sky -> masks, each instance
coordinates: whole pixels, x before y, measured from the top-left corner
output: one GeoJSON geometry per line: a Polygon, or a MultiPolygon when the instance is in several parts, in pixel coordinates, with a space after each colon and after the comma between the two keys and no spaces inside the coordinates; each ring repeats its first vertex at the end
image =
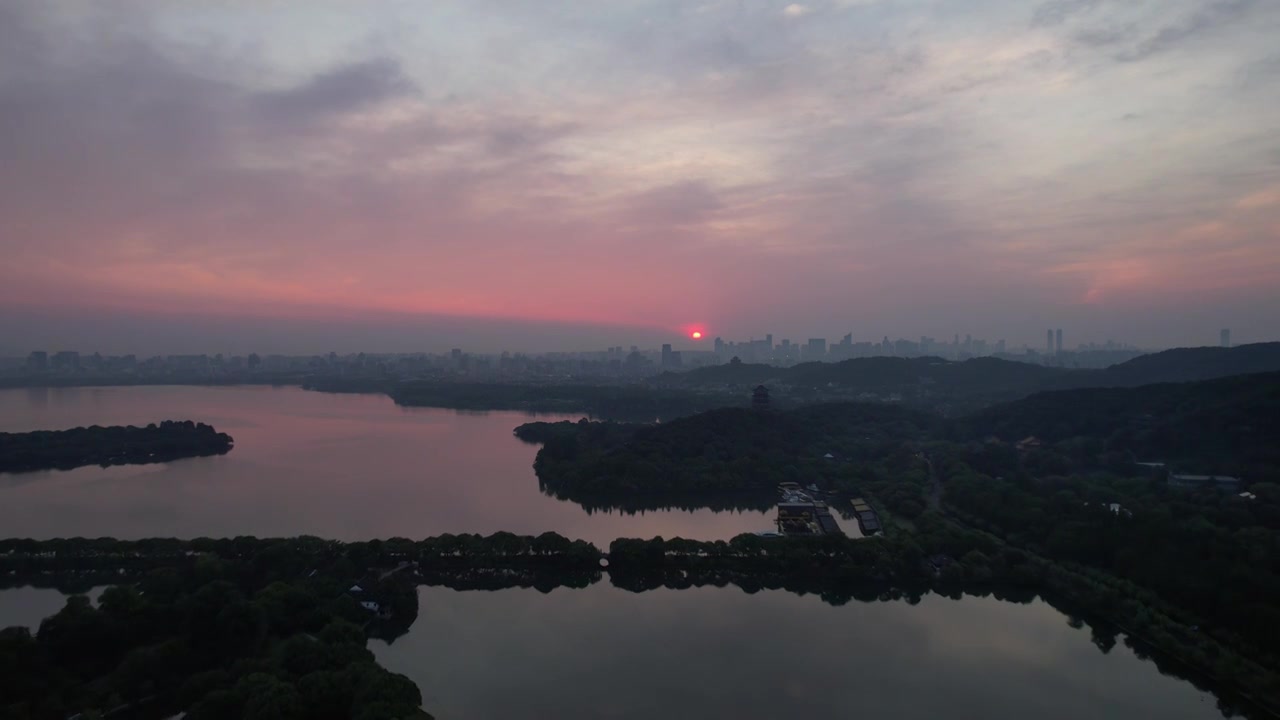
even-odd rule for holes
{"type": "Polygon", "coordinates": [[[0,1],[0,352],[44,348],[110,352],[548,350],[669,342],[688,347],[694,326],[711,337],[951,337],[954,332],[1040,347],[1046,327],[1064,328],[1065,346],[1111,338],[1150,347],[1214,344],[1222,326],[1239,342],[1280,339],[1280,4],[1272,0],[815,0],[803,3],[697,0],[345,2],[0,1]]]}

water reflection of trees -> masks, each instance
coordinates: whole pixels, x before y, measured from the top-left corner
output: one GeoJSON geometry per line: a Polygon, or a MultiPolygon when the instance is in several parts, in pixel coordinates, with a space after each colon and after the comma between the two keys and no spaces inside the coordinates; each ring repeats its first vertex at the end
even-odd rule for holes
{"type": "MultiPolygon", "coordinates": [[[[811,576],[798,577],[752,573],[698,572],[666,568],[654,570],[616,570],[608,574],[608,582],[614,587],[636,593],[714,587],[732,587],[749,594],[771,591],[818,597],[822,602],[837,608],[855,602],[905,602],[914,606],[931,594],[958,601],[966,597],[991,598],[1005,603],[1028,604],[1040,599],[1062,614],[1070,627],[1089,632],[1091,641],[1100,653],[1108,654],[1121,642],[1140,660],[1153,662],[1161,674],[1190,682],[1199,690],[1217,695],[1217,708],[1226,716],[1266,717],[1250,707],[1244,699],[1226,693],[1201,674],[1125,634],[1121,629],[1086,613],[1062,599],[1022,587],[957,583],[898,584],[872,581],[834,582],[811,576]]],[[[537,567],[511,568],[458,567],[420,570],[411,580],[416,584],[462,591],[495,591],[531,588],[545,594],[561,588],[585,589],[605,580],[605,571],[576,568],[537,567]]],[[[12,576],[0,582],[0,589],[24,586],[51,587],[66,593],[82,592],[120,579],[113,574],[89,572],[12,576]]],[[[391,643],[409,632],[417,617],[416,597],[413,607],[390,618],[377,619],[366,628],[370,636],[391,643]]]]}
{"type": "Polygon", "coordinates": [[[626,495],[616,494],[585,494],[552,487],[540,479],[539,486],[542,493],[556,499],[577,504],[589,514],[600,512],[610,513],[617,512],[630,515],[659,511],[682,511],[691,512],[705,509],[714,512],[769,512],[778,501],[774,492],[693,493],[650,493],[626,495]]]}
{"type": "MultiPolygon", "coordinates": [[[[817,578],[761,577],[745,573],[739,576],[722,573],[700,574],[677,570],[647,572],[610,572],[607,580],[612,586],[635,593],[715,587],[732,587],[748,594],[770,591],[817,597],[825,604],[838,607],[852,603],[901,602],[916,605],[930,594],[958,601],[966,597],[994,599],[1003,602],[1026,605],[1041,600],[1063,615],[1066,622],[1075,629],[1089,632],[1092,644],[1103,654],[1109,654],[1121,641],[1139,660],[1153,662],[1160,674],[1189,682],[1199,690],[1215,695],[1218,709],[1224,716],[1269,717],[1265,712],[1250,705],[1247,699],[1236,696],[1217,686],[1208,678],[1175,659],[1158,652],[1109,623],[1086,614],[1059,598],[1022,587],[940,583],[907,585],[873,582],[828,582],[817,578]]],[[[492,591],[533,588],[545,594],[559,588],[581,589],[605,581],[604,573],[561,573],[554,570],[544,570],[533,573],[442,575],[422,579],[423,584],[457,590],[492,591]]]]}

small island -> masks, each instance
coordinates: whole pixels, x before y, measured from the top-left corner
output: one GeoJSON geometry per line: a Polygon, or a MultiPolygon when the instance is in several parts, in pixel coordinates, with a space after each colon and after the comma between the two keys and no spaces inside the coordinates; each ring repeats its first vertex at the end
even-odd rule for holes
{"type": "Polygon", "coordinates": [[[22,433],[0,433],[0,473],[13,473],[55,469],[66,470],[88,465],[109,465],[163,463],[183,458],[226,454],[233,446],[233,438],[209,425],[188,421],[155,422],[144,427],[130,426],[91,426],[58,431],[37,431],[22,433]]]}

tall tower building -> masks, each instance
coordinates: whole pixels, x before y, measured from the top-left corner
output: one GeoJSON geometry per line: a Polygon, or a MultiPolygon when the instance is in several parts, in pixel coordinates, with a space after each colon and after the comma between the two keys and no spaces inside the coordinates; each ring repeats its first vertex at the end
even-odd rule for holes
{"type": "Polygon", "coordinates": [[[1055,332],[1056,338],[1055,342],[1056,348],[1056,353],[1061,354],[1063,351],[1063,330],[1059,328],[1055,332]]]}
{"type": "Polygon", "coordinates": [[[1220,346],[1226,348],[1231,347],[1231,332],[1229,328],[1220,329],[1220,346]]]}
{"type": "Polygon", "coordinates": [[[665,368],[669,368],[673,366],[673,350],[671,344],[663,344],[661,351],[661,367],[665,368]]]}
{"type": "Polygon", "coordinates": [[[1054,334],[1052,328],[1046,331],[1047,344],[1046,345],[1046,352],[1049,354],[1053,354],[1054,350],[1054,334]]]}

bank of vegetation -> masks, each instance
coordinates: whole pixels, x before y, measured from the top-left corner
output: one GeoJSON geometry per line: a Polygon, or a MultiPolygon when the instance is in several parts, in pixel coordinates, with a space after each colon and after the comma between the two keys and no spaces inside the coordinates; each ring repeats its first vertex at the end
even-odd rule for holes
{"type": "Polygon", "coordinates": [[[850,403],[779,411],[722,409],[652,427],[588,422],[525,425],[517,434],[543,444],[535,465],[541,483],[563,497],[610,495],[616,498],[662,494],[765,489],[790,480],[831,493],[836,511],[853,494],[867,497],[891,518],[888,540],[846,551],[841,540],[820,540],[807,567],[802,540],[743,565],[743,550],[765,541],[744,537],[725,547],[690,544],[660,548],[625,542],[611,550],[611,567],[622,573],[629,557],[649,557],[672,574],[640,573],[637,582],[696,582],[701,573],[735,582],[735,568],[751,566],[741,577],[804,585],[810,573],[868,582],[909,581],[921,557],[936,558],[939,578],[986,579],[1058,594],[1217,678],[1275,700],[1280,690],[1268,668],[1280,663],[1280,426],[1280,372],[1187,383],[1043,393],[956,419],[894,406],[850,403]],[[933,536],[942,527],[953,527],[967,540],[951,545],[933,536]]]}
{"type": "Polygon", "coordinates": [[[19,433],[0,433],[0,471],[9,473],[56,469],[65,470],[87,465],[104,466],[130,464],[163,463],[183,458],[224,454],[233,448],[233,438],[209,425],[187,421],[165,421],[143,427],[131,426],[91,426],[58,431],[38,431],[19,433]]]}
{"type": "MultiPolygon", "coordinates": [[[[550,533],[534,536],[499,533],[345,543],[314,538],[154,540],[73,539],[0,541],[0,576],[6,583],[54,586],[70,592],[108,584],[96,608],[78,594],[33,634],[21,627],[0,631],[0,716],[51,719],[128,707],[158,717],[184,710],[191,718],[370,718],[421,717],[421,697],[411,681],[378,667],[364,646],[367,635],[394,641],[418,616],[416,584],[472,589],[585,587],[601,580],[603,552],[592,545],[550,533]]],[[[912,522],[912,529],[859,540],[836,536],[807,539],[763,538],[748,534],[724,541],[618,539],[607,553],[609,581],[627,591],[733,585],[748,593],[768,589],[818,595],[827,603],[918,598],[924,593],[992,595],[1001,600],[1027,603],[1039,595],[1091,627],[1100,651],[1108,652],[1123,632],[1134,649],[1159,661],[1163,669],[1221,694],[1225,709],[1256,710],[1280,692],[1272,667],[1239,652],[1217,635],[1190,627],[1185,610],[1142,585],[1075,561],[1058,561],[930,510],[912,522]]]]}
{"type": "Polygon", "coordinates": [[[364,720],[425,717],[419,691],[410,680],[379,667],[366,647],[367,635],[394,641],[418,616],[416,584],[437,584],[462,589],[583,587],[599,580],[601,552],[593,546],[549,533],[537,536],[495,535],[445,535],[418,541],[399,539],[344,544],[315,538],[269,539],[252,538],[120,541],[112,539],[0,540],[0,580],[6,585],[40,584],[74,592],[109,584],[95,608],[84,595],[71,595],[62,611],[42,622],[36,634],[19,627],[0,630],[0,718],[64,720],[82,712],[86,716],[167,717],[181,711],[194,720],[230,718],[356,718],[364,720]]]}

